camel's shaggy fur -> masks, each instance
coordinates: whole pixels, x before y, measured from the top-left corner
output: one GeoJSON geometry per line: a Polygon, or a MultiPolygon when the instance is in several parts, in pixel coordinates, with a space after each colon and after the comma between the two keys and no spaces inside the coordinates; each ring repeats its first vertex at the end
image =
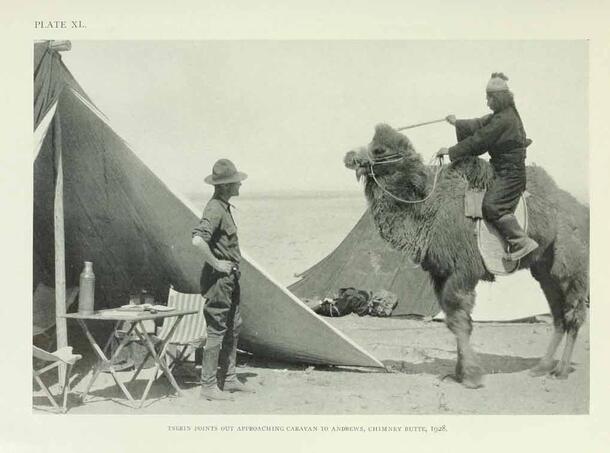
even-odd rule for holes
{"type": "MultiPolygon", "coordinates": [[[[377,126],[373,141],[366,147],[348,153],[344,160],[346,166],[365,178],[365,192],[375,222],[381,236],[395,248],[406,253],[429,273],[449,328],[456,335],[458,352],[456,378],[466,386],[475,388],[482,385],[483,372],[476,354],[469,344],[472,327],[471,313],[475,300],[475,287],[479,280],[494,280],[485,268],[477,246],[473,220],[464,217],[464,195],[467,185],[486,188],[493,178],[493,171],[488,162],[478,158],[467,158],[442,167],[434,192],[425,202],[410,204],[400,202],[385,194],[372,177],[371,164],[377,181],[388,191],[401,199],[414,201],[423,199],[431,192],[434,169],[426,166],[407,137],[382,124],[377,126]]],[[[546,354],[531,372],[534,376],[550,373],[559,378],[566,378],[570,370],[570,359],[579,328],[585,319],[589,295],[588,284],[588,264],[589,210],[573,197],[559,188],[541,167],[527,166],[528,209],[529,215],[528,233],[541,247],[520,262],[520,268],[528,268],[539,283],[548,301],[554,321],[555,332],[546,354]],[[554,354],[565,334],[567,341],[562,359],[555,365],[554,354]]]]}

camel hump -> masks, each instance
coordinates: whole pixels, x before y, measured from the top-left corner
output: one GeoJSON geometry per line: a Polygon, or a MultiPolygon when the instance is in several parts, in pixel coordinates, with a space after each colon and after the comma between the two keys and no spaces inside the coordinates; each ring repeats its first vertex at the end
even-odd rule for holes
{"type": "Polygon", "coordinates": [[[451,163],[451,169],[464,177],[468,182],[469,188],[484,190],[490,186],[494,178],[494,171],[489,162],[483,159],[474,156],[470,156],[455,161],[451,163]]]}
{"type": "MultiPolygon", "coordinates": [[[[484,190],[488,188],[493,181],[495,173],[490,163],[486,160],[473,156],[469,156],[455,161],[450,164],[450,169],[466,179],[470,188],[484,190]]],[[[532,194],[544,198],[552,199],[556,194],[560,190],[551,176],[544,169],[534,163],[526,166],[527,191],[532,194]]]]}

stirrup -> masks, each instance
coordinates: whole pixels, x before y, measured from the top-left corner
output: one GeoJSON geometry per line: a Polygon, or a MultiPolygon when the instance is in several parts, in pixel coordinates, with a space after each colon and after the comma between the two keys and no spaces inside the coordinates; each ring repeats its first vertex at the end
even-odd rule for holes
{"type": "Polygon", "coordinates": [[[516,261],[526,256],[538,248],[538,243],[532,239],[528,237],[527,243],[521,248],[513,252],[507,252],[505,260],[509,261],[516,261]]]}

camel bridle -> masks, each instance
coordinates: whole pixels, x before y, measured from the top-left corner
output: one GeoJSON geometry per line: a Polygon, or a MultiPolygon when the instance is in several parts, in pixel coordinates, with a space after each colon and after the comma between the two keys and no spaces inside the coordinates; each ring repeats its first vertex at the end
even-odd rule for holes
{"type": "Polygon", "coordinates": [[[376,184],[382,191],[385,194],[399,202],[407,204],[416,204],[424,202],[430,198],[435,191],[439,174],[443,166],[443,156],[434,156],[429,163],[431,164],[438,159],[438,165],[434,177],[432,189],[423,199],[417,200],[406,200],[393,194],[384,187],[378,180],[373,169],[375,165],[382,165],[399,162],[403,160],[406,157],[398,153],[387,156],[381,159],[376,159],[372,157],[369,150],[367,154],[370,161],[368,164],[372,178],[376,184]]]}

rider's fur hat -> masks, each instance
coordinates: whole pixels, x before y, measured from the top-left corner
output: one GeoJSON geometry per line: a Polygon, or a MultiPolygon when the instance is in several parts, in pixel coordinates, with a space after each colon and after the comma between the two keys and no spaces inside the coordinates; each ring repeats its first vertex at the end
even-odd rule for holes
{"type": "Polygon", "coordinates": [[[507,81],[509,80],[507,76],[500,72],[498,73],[492,73],[491,77],[486,87],[486,92],[489,93],[504,91],[509,91],[509,86],[508,88],[507,81]]]}

